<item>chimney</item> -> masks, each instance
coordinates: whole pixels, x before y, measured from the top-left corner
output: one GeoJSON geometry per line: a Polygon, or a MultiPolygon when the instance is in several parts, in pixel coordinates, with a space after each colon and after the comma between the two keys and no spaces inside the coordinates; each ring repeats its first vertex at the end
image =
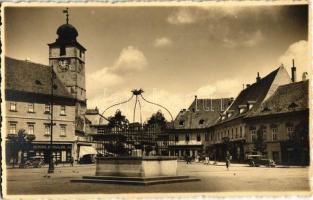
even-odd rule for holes
{"type": "Polygon", "coordinates": [[[259,75],[259,72],[257,73],[256,82],[259,82],[261,78],[259,75]]]}
{"type": "Polygon", "coordinates": [[[297,81],[296,78],[296,68],[294,63],[294,59],[292,59],[291,75],[291,80],[292,82],[296,82],[297,81]]]}
{"type": "Polygon", "coordinates": [[[196,104],[198,104],[197,99],[197,95],[195,95],[195,108],[196,112],[198,109],[198,105],[196,104]]]}

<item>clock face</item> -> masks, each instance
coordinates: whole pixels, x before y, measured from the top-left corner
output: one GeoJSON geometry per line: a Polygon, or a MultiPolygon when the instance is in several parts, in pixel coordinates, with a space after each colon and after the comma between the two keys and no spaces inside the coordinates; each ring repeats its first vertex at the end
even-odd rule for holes
{"type": "Polygon", "coordinates": [[[68,70],[69,68],[69,60],[65,59],[63,59],[59,61],[59,63],[58,67],[61,72],[64,72],[68,70]]]}

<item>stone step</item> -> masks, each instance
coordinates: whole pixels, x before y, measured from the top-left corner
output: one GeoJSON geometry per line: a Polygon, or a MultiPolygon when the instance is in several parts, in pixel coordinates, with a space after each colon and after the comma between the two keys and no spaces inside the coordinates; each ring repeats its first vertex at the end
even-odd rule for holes
{"type": "Polygon", "coordinates": [[[165,180],[176,179],[180,179],[189,178],[189,176],[164,176],[146,177],[131,177],[113,176],[84,176],[81,178],[86,179],[95,179],[112,180],[121,180],[138,181],[142,181],[165,180]]]}
{"type": "Polygon", "coordinates": [[[135,180],[117,179],[89,179],[85,178],[83,179],[75,179],[71,180],[71,182],[84,183],[93,183],[112,184],[116,184],[135,185],[150,185],[161,184],[172,183],[185,182],[200,181],[200,179],[198,178],[193,178],[189,177],[185,178],[181,178],[177,177],[179,178],[166,179],[150,180],[135,180]]]}

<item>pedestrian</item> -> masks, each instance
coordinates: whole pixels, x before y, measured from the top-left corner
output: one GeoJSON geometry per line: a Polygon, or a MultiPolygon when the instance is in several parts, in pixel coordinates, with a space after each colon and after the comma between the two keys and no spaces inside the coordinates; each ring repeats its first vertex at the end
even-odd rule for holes
{"type": "Polygon", "coordinates": [[[227,152],[226,157],[225,161],[226,159],[226,166],[227,170],[229,170],[231,157],[229,153],[230,152],[227,152]]]}
{"type": "Polygon", "coordinates": [[[209,165],[209,156],[206,156],[205,159],[204,163],[205,165],[209,165]]]}
{"type": "Polygon", "coordinates": [[[70,163],[72,167],[73,166],[74,160],[72,156],[70,159],[70,163]]]}

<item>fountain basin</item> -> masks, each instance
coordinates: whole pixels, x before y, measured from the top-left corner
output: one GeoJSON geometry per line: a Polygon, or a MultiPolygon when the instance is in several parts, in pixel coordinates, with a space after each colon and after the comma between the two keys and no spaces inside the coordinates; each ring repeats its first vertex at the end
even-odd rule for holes
{"type": "Polygon", "coordinates": [[[134,157],[129,156],[125,157],[96,157],[96,171],[95,176],[110,176],[131,177],[146,177],[169,176],[177,176],[177,157],[161,156],[154,156],[134,157]]]}

